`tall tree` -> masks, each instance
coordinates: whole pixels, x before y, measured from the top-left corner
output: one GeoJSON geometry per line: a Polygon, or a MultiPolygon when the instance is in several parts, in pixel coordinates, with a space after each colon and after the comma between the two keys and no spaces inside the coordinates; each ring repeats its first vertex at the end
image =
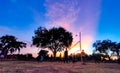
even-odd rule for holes
{"type": "Polygon", "coordinates": [[[48,48],[53,52],[54,56],[55,59],[57,51],[61,51],[69,47],[72,43],[73,37],[72,39],[72,34],[64,29],[65,28],[60,27],[58,28],[54,28],[54,27],[48,30],[46,28],[40,27],[35,31],[35,36],[33,36],[32,40],[33,38],[33,45],[35,45],[37,47],[44,48],[48,48]]]}
{"type": "Polygon", "coordinates": [[[109,58],[110,61],[110,56],[108,54],[109,50],[112,48],[111,45],[111,40],[104,40],[102,41],[95,41],[97,42],[93,43],[93,47],[95,47],[96,51],[99,51],[100,53],[106,55],[101,57],[105,57],[105,56],[109,58]]]}
{"type": "Polygon", "coordinates": [[[103,53],[107,55],[108,55],[108,50],[111,50],[109,49],[113,47],[111,43],[113,42],[111,40],[107,40],[99,41],[101,40],[97,41],[93,43],[93,47],[95,47],[96,51],[100,51],[98,52],[103,53]]]}
{"type": "Polygon", "coordinates": [[[20,52],[20,49],[24,47],[26,47],[26,43],[25,43],[18,41],[17,40],[14,36],[10,35],[7,35],[0,37],[1,51],[1,53],[5,55],[6,57],[9,52],[12,53],[16,51],[20,52]]]}
{"type": "Polygon", "coordinates": [[[120,50],[120,43],[115,44],[117,45],[116,49],[115,50],[117,54],[117,56],[119,56],[120,50]]]}

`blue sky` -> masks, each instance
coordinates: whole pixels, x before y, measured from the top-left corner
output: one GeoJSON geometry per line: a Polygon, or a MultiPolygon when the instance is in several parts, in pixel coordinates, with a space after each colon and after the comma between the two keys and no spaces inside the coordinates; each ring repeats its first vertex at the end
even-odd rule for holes
{"type": "Polygon", "coordinates": [[[120,1],[118,0],[103,0],[102,3],[101,8],[102,6],[101,11],[101,13],[98,26],[98,30],[96,38],[98,39],[102,39],[100,40],[105,39],[110,39],[117,42],[120,42],[120,31],[119,33],[120,25],[120,3],[119,5],[120,1]]]}
{"type": "Polygon", "coordinates": [[[37,16],[38,14],[39,22],[41,22],[41,25],[44,25],[42,21],[44,21],[44,15],[43,17],[44,11],[43,4],[42,2],[44,1],[40,0],[36,0],[35,2],[32,0],[0,0],[0,12],[1,10],[0,15],[0,29],[3,31],[0,31],[1,36],[2,35],[7,34],[11,34],[17,36],[19,38],[28,41],[26,40],[30,41],[32,35],[31,35],[37,27],[38,25],[39,27],[38,23],[39,24],[35,18],[35,16],[37,16]]]}
{"type": "MultiPolygon", "coordinates": [[[[43,26],[47,28],[55,27],[60,26],[64,27],[67,30],[73,33],[74,41],[75,42],[77,42],[78,39],[79,38],[74,35],[78,34],[81,30],[82,34],[82,42],[83,47],[87,53],[89,51],[88,48],[91,49],[92,42],[93,42],[96,40],[111,39],[111,40],[119,42],[120,40],[120,34],[119,30],[120,24],[120,1],[118,0],[33,0],[0,0],[0,36],[7,34],[13,35],[17,37],[18,39],[26,42],[30,44],[31,44],[32,36],[34,36],[34,30],[38,28],[39,26],[43,26]]],[[[33,51],[31,47],[30,51],[33,51]]]]}

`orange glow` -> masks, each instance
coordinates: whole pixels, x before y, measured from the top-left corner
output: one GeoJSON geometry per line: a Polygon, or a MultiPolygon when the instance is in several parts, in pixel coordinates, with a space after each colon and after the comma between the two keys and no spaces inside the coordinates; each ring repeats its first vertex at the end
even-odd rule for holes
{"type": "MultiPolygon", "coordinates": [[[[45,22],[46,29],[47,28],[56,27],[60,26],[65,28],[65,29],[69,31],[73,34],[73,38],[74,38],[73,42],[72,46],[73,45],[78,41],[79,41],[79,36],[74,36],[77,35],[78,35],[79,32],[83,33],[82,34],[82,45],[81,43],[82,48],[87,54],[90,53],[91,45],[94,40],[94,36],[96,35],[96,29],[97,29],[100,16],[101,8],[101,0],[95,1],[97,2],[87,1],[86,3],[86,1],[74,0],[71,1],[67,0],[59,2],[59,0],[57,3],[57,0],[56,1],[52,1],[48,0],[47,1],[45,5],[46,9],[46,15],[45,13],[46,18],[48,18],[47,22],[45,22]],[[66,4],[67,2],[67,6],[66,4]]],[[[77,45],[69,50],[68,54],[70,55],[72,53],[80,53],[80,47],[78,43],[77,45]]],[[[37,24],[42,23],[39,20],[39,15],[36,14],[39,14],[35,12],[35,20],[37,24]]],[[[31,48],[30,52],[32,52],[33,50],[34,49],[34,51],[36,51],[37,54],[38,50],[31,48]]],[[[57,58],[59,55],[59,53],[57,53],[57,58]]]]}
{"type": "MultiPolygon", "coordinates": [[[[64,2],[64,1],[60,3],[56,1],[53,2],[49,1],[48,2],[48,3],[46,7],[47,11],[46,16],[50,18],[51,19],[46,22],[46,27],[59,27],[59,26],[63,27],[67,30],[71,32],[72,32],[74,40],[73,44],[75,44],[78,40],[79,42],[79,36],[74,36],[77,35],[78,35],[79,32],[83,33],[82,34],[82,48],[86,53],[90,53],[90,51],[91,45],[94,39],[93,39],[96,33],[97,25],[98,25],[98,21],[100,16],[100,12],[102,12],[100,10],[101,0],[99,0],[96,2],[95,3],[90,1],[91,2],[87,2],[85,1],[81,2],[78,0],[74,0],[72,1],[65,1],[65,5],[64,2]],[[67,6],[66,4],[67,2],[67,6]],[[59,16],[58,14],[59,12],[59,16]],[[81,4],[82,3],[84,4],[81,4]],[[59,9],[60,8],[62,9],[59,9]]],[[[75,53],[80,51],[80,49],[79,44],[69,50],[69,54],[71,53],[75,53]]]]}
{"type": "Polygon", "coordinates": [[[58,52],[56,53],[56,57],[60,57],[60,53],[61,53],[61,58],[65,57],[64,56],[64,52],[58,52]]]}
{"type": "MultiPolygon", "coordinates": [[[[81,43],[82,51],[83,49],[85,53],[88,54],[90,50],[90,46],[93,39],[92,36],[84,36],[83,38],[82,36],[82,41],[81,43]]],[[[79,43],[73,47],[72,47],[75,43],[73,43],[71,47],[73,48],[70,48],[68,51],[68,55],[80,53],[81,52],[80,49],[80,43],[79,43]]],[[[56,53],[56,57],[60,57],[60,53],[61,53],[61,57],[63,58],[64,56],[64,52],[58,52],[56,53]]],[[[51,54],[48,56],[51,56],[52,52],[48,53],[51,54]]],[[[76,40],[79,41],[79,39],[76,40]]]]}
{"type": "Polygon", "coordinates": [[[116,56],[111,56],[112,61],[113,60],[117,60],[119,58],[116,56]]]}
{"type": "MultiPolygon", "coordinates": [[[[85,53],[89,53],[92,40],[93,40],[93,37],[91,36],[85,36],[83,35],[81,42],[81,47],[83,51],[84,49],[85,53]]],[[[69,55],[72,53],[80,53],[80,43],[78,43],[78,44],[69,50],[69,55]]],[[[73,42],[72,46],[74,44],[73,42]]],[[[77,40],[79,40],[78,38],[77,40]]]]}

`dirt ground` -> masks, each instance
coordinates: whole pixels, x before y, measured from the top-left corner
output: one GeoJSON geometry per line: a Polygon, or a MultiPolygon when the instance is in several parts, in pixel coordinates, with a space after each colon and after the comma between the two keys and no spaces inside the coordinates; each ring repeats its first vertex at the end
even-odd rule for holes
{"type": "Polygon", "coordinates": [[[71,63],[65,64],[67,63],[52,62],[44,62],[40,63],[36,62],[20,61],[7,61],[3,62],[4,61],[0,62],[0,73],[120,73],[120,64],[110,63],[112,64],[108,63],[102,63],[98,64],[92,63],[86,63],[86,65],[83,65],[79,62],[75,63],[71,63]]]}

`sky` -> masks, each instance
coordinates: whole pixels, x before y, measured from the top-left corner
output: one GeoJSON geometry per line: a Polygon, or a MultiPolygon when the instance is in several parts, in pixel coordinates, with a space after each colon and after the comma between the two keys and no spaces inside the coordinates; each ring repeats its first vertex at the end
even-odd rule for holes
{"type": "MultiPolygon", "coordinates": [[[[81,31],[81,39],[82,49],[84,49],[86,53],[92,53],[93,48],[91,44],[97,40],[100,40],[109,39],[113,41],[120,42],[120,34],[119,30],[120,22],[120,1],[118,0],[0,0],[0,36],[7,35],[5,34],[12,35],[13,35],[17,37],[17,39],[25,42],[29,45],[26,46],[28,47],[21,50],[21,53],[31,53],[35,54],[38,53],[38,49],[36,47],[32,47],[30,46],[32,42],[32,36],[34,36],[34,30],[35,30],[40,26],[47,27],[45,28],[49,29],[53,27],[63,27],[67,30],[73,33],[73,45],[77,42],[79,41],[79,34],[81,31]]],[[[76,46],[69,50],[71,51],[68,52],[79,52],[79,44],[76,45],[76,46]]]]}

